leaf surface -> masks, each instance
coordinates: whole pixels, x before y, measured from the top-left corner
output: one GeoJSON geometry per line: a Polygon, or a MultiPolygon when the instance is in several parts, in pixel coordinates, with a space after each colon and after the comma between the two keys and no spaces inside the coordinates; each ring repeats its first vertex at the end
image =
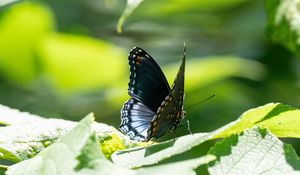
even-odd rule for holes
{"type": "Polygon", "coordinates": [[[210,150],[209,154],[217,155],[217,159],[209,164],[209,170],[210,174],[215,175],[235,175],[242,174],[247,175],[270,174],[300,174],[300,160],[291,145],[287,145],[282,142],[275,136],[269,132],[265,129],[253,128],[254,129],[247,130],[243,133],[236,135],[231,136],[216,144],[214,148],[210,150]]]}

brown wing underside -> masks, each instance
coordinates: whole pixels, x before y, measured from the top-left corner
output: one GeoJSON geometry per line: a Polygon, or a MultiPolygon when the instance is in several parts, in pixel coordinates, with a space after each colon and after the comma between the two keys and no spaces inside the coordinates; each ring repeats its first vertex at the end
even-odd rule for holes
{"type": "Polygon", "coordinates": [[[147,141],[151,139],[152,137],[157,138],[163,135],[167,132],[171,130],[175,130],[181,121],[183,117],[182,113],[183,109],[184,87],[184,83],[185,61],[185,47],[184,49],[184,55],[178,72],[174,82],[171,89],[170,93],[164,100],[161,104],[157,111],[155,116],[151,122],[150,126],[148,130],[148,134],[147,141]]]}

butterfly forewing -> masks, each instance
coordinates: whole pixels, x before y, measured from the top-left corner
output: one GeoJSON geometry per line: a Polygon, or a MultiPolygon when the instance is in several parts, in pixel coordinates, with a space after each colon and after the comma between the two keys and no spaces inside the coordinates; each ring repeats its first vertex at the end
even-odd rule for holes
{"type": "Polygon", "coordinates": [[[128,92],[131,97],[137,100],[142,102],[153,111],[155,112],[158,108],[165,97],[169,94],[170,88],[168,83],[162,71],[158,65],[150,55],[146,53],[142,48],[134,47],[130,53],[128,58],[130,67],[130,80],[128,86],[128,92]]]}
{"type": "Polygon", "coordinates": [[[147,140],[150,140],[152,137],[157,138],[165,134],[167,131],[176,129],[178,125],[181,121],[183,117],[183,109],[184,87],[184,83],[185,61],[185,51],[184,49],[184,54],[181,65],[176,77],[172,86],[172,88],[169,94],[164,100],[161,104],[157,111],[155,116],[151,122],[150,129],[149,127],[147,140]]]}

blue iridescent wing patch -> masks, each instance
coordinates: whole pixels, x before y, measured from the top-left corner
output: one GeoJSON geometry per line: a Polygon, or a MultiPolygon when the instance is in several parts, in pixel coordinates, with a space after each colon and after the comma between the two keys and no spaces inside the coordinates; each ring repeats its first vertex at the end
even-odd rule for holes
{"type": "Polygon", "coordinates": [[[133,99],[134,98],[130,98],[123,106],[121,110],[121,121],[120,130],[124,133],[130,136],[131,139],[141,141],[145,141],[147,137],[148,133],[147,134],[148,130],[151,121],[155,115],[155,113],[146,106],[143,103],[133,99]]]}

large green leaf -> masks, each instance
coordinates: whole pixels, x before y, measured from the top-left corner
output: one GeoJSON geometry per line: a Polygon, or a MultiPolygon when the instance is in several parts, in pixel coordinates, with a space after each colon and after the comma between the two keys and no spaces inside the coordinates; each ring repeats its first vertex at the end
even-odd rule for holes
{"type": "Polygon", "coordinates": [[[300,21],[299,17],[300,11],[299,9],[300,1],[294,0],[265,0],[265,4],[268,20],[268,33],[272,40],[281,44],[285,46],[299,56],[300,56],[300,21]]]}
{"type": "Polygon", "coordinates": [[[72,174],[74,173],[73,169],[77,164],[76,158],[80,153],[82,149],[86,146],[95,134],[91,126],[93,120],[93,116],[89,115],[78,124],[72,131],[65,135],[59,140],[36,156],[32,159],[28,159],[10,167],[7,172],[8,175],[22,174],[25,175],[44,174],[42,175],[51,174],[72,174]]]}
{"type": "MultiPolygon", "coordinates": [[[[46,119],[39,122],[35,122],[19,124],[4,127],[0,127],[0,151],[2,155],[0,159],[7,159],[16,162],[24,160],[30,158],[34,156],[41,151],[71,130],[76,124],[76,122],[74,122],[58,119],[46,119]]],[[[105,143],[107,147],[105,147],[109,153],[110,152],[113,151],[109,149],[124,149],[124,147],[119,133],[114,128],[107,125],[98,123],[94,123],[93,127],[97,134],[99,141],[105,143]],[[108,143],[113,145],[107,145],[108,143]],[[111,147],[114,145],[115,148],[111,147]]]]}
{"type": "Polygon", "coordinates": [[[267,128],[274,134],[278,137],[287,137],[300,138],[300,110],[296,108],[278,103],[270,103],[263,106],[249,110],[242,114],[240,118],[236,120],[236,124],[228,128],[216,136],[217,138],[229,136],[243,131],[246,129],[251,128],[256,125],[256,126],[260,126],[264,128],[267,128]]]}
{"type": "MultiPolygon", "coordinates": [[[[11,160],[9,161],[18,162],[30,158],[34,156],[54,142],[59,138],[71,130],[77,123],[77,122],[68,121],[60,119],[47,119],[34,115],[25,112],[21,112],[17,110],[1,105],[0,106],[0,123],[6,125],[11,125],[7,126],[0,127],[0,149],[1,159],[11,160]]],[[[107,157],[111,155],[114,151],[131,147],[135,146],[137,143],[125,138],[121,133],[114,128],[108,125],[102,123],[98,123],[94,122],[93,127],[94,131],[97,133],[98,141],[102,143],[102,148],[104,153],[107,157]]]]}
{"type": "Polygon", "coordinates": [[[140,147],[117,152],[112,155],[112,159],[115,164],[125,167],[129,167],[131,168],[136,167],[140,167],[142,166],[155,164],[161,161],[178,154],[183,153],[204,142],[208,140],[213,138],[216,134],[221,132],[227,128],[235,124],[234,122],[233,122],[213,132],[209,133],[199,133],[191,135],[180,137],[175,140],[171,140],[164,142],[147,146],[148,147],[140,147]]]}
{"type": "Polygon", "coordinates": [[[155,164],[163,160],[178,154],[185,152],[198,145],[208,140],[217,138],[221,138],[229,136],[233,134],[239,133],[245,130],[254,126],[258,126],[265,127],[271,130],[276,135],[283,137],[299,137],[300,135],[299,124],[300,126],[300,112],[298,109],[285,105],[278,103],[271,103],[266,105],[250,110],[244,113],[240,118],[235,121],[228,124],[212,132],[208,133],[201,133],[180,137],[175,140],[171,140],[161,143],[156,144],[143,148],[136,148],[117,152],[112,155],[112,160],[117,164],[126,167],[138,167],[142,166],[155,164]]]}
{"type": "Polygon", "coordinates": [[[173,170],[177,170],[172,174],[176,175],[183,174],[196,174],[193,170],[201,164],[205,164],[214,159],[215,157],[210,155],[191,160],[181,162],[162,165],[155,167],[150,167],[134,170],[121,167],[115,165],[105,158],[98,145],[95,134],[92,127],[93,117],[90,115],[84,119],[72,130],[60,139],[33,158],[19,163],[8,168],[7,175],[38,175],[42,174],[45,175],[49,174],[53,175],[74,174],[82,175],[99,174],[113,175],[118,174],[126,175],[151,174],[155,175],[164,174],[173,170]]]}
{"type": "Polygon", "coordinates": [[[211,175],[235,175],[242,174],[246,175],[271,174],[300,174],[300,160],[293,148],[289,145],[283,143],[275,136],[269,132],[265,129],[254,128],[250,130],[247,130],[240,134],[231,136],[216,144],[216,145],[209,153],[217,156],[218,158],[213,162],[209,163],[209,171],[211,175]]]}

